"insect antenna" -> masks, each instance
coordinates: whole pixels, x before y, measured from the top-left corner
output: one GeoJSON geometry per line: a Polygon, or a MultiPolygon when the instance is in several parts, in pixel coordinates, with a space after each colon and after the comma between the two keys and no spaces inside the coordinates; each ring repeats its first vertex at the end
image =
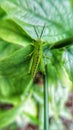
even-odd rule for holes
{"type": "Polygon", "coordinates": [[[35,32],[37,36],[38,39],[39,35],[38,34],[35,26],[33,26],[35,32]]]}
{"type": "Polygon", "coordinates": [[[44,25],[41,32],[40,37],[41,38],[43,34],[45,27],[45,23],[44,25]]]}
{"type": "Polygon", "coordinates": [[[37,36],[37,38],[41,38],[42,36],[46,25],[44,23],[44,25],[41,32],[40,37],[38,34],[35,26],[33,26],[35,32],[37,36]]]}

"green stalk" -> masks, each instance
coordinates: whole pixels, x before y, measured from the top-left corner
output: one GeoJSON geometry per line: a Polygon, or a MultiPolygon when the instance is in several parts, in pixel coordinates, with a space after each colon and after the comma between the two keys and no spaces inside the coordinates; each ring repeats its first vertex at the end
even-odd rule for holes
{"type": "Polygon", "coordinates": [[[44,124],[44,118],[43,114],[44,110],[43,111],[44,107],[43,109],[43,104],[39,104],[39,106],[38,117],[40,121],[40,126],[39,124],[38,130],[43,130],[44,124]]]}
{"type": "Polygon", "coordinates": [[[49,106],[48,101],[48,73],[47,66],[46,64],[45,69],[46,75],[44,75],[44,130],[49,130],[49,119],[48,115],[49,109],[48,111],[49,106]]]}

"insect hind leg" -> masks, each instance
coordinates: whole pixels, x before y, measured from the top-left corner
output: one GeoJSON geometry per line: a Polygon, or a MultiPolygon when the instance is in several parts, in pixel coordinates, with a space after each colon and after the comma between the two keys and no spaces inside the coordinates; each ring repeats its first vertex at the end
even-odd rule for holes
{"type": "Polygon", "coordinates": [[[31,73],[31,69],[33,64],[33,57],[32,57],[29,64],[28,74],[30,74],[31,73]]]}

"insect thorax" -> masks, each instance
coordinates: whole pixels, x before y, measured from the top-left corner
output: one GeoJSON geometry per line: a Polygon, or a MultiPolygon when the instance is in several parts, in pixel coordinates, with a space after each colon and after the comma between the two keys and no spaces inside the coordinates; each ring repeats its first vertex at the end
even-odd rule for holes
{"type": "Polygon", "coordinates": [[[37,42],[40,43],[42,42],[40,37],[39,39],[38,37],[37,42]]]}
{"type": "Polygon", "coordinates": [[[42,52],[42,42],[40,38],[38,38],[36,42],[34,44],[35,48],[34,46],[34,50],[37,54],[36,55],[40,53],[41,50],[42,52]]]}

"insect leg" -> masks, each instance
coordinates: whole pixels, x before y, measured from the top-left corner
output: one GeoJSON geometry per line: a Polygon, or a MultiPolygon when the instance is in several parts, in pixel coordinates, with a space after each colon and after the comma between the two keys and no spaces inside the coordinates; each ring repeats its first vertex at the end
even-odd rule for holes
{"type": "Polygon", "coordinates": [[[46,41],[42,43],[42,46],[44,46],[48,45],[47,42],[48,41],[46,41]]]}
{"type": "Polygon", "coordinates": [[[30,61],[30,63],[28,73],[30,74],[31,73],[31,69],[33,64],[33,56],[30,61]]]}
{"type": "Polygon", "coordinates": [[[40,64],[40,68],[43,74],[45,74],[45,63],[43,59],[43,57],[41,57],[40,64]]]}

